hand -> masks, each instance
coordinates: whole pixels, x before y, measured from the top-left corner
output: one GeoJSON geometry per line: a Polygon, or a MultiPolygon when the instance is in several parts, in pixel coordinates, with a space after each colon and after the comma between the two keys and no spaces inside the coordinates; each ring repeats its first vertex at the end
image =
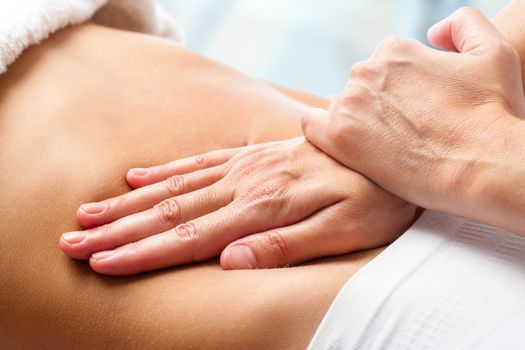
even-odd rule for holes
{"type": "Polygon", "coordinates": [[[501,210],[482,198],[494,180],[503,178],[513,162],[507,156],[514,140],[523,139],[510,137],[519,121],[525,114],[519,57],[515,51],[498,33],[489,21],[475,9],[463,8],[429,30],[429,40],[436,47],[460,52],[444,52],[431,49],[415,41],[396,39],[389,39],[380,44],[370,59],[353,67],[347,87],[340,97],[330,106],[330,113],[318,109],[303,119],[303,130],[307,139],[342,163],[366,176],[382,187],[404,199],[420,206],[465,216],[491,223],[501,221],[501,210]],[[496,176],[486,176],[489,169],[499,169],[496,176]]]}
{"type": "Polygon", "coordinates": [[[103,274],[126,275],[209,259],[221,253],[220,263],[224,269],[277,267],[325,256],[336,255],[383,245],[395,239],[414,219],[415,207],[386,192],[360,175],[346,168],[301,138],[214,152],[147,169],[131,170],[127,178],[130,185],[141,188],[118,197],[83,206],[76,212],[79,222],[90,229],[85,231],[65,233],[59,243],[64,252],[74,258],[89,259],[93,269],[103,274]]]}

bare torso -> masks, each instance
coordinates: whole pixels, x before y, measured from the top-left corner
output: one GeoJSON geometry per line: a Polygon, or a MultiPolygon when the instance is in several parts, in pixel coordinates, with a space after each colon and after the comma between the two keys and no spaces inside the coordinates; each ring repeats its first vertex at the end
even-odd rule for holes
{"type": "Polygon", "coordinates": [[[345,282],[381,250],[374,250],[285,269],[246,271],[222,271],[216,261],[166,270],[130,278],[110,278],[93,273],[87,264],[71,260],[60,251],[57,244],[61,233],[77,228],[74,212],[79,204],[103,199],[129,190],[124,180],[125,171],[131,167],[157,164],[204,151],[296,136],[300,133],[299,119],[306,106],[285,96],[263,83],[250,79],[235,71],[189,52],[176,44],[147,36],[113,30],[89,24],[57,33],[44,43],[25,52],[0,81],[0,194],[0,348],[7,348],[191,348],[305,348],[332,300],[345,282]]]}

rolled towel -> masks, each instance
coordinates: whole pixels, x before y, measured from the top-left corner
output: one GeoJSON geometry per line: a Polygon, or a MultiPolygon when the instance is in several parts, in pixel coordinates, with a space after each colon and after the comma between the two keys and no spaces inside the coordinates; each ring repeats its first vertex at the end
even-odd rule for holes
{"type": "Polygon", "coordinates": [[[182,33],[174,19],[167,14],[156,0],[17,0],[17,1],[0,1],[0,75],[7,70],[9,64],[13,63],[26,48],[43,40],[55,31],[68,26],[79,24],[91,19],[100,24],[121,29],[146,33],[173,39],[182,42],[182,33]]]}

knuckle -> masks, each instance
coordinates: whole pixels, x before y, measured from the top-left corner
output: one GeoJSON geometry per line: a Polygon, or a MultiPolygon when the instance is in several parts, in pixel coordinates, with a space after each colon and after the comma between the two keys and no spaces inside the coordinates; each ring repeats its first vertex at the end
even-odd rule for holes
{"type": "Polygon", "coordinates": [[[349,84],[333,108],[332,116],[329,132],[330,137],[338,147],[346,147],[349,140],[358,135],[360,131],[363,131],[363,126],[359,116],[367,113],[374,104],[376,99],[375,96],[376,92],[367,85],[354,83],[355,84],[349,84]]]}
{"type": "Polygon", "coordinates": [[[373,64],[369,61],[362,61],[353,65],[351,69],[350,75],[350,79],[357,78],[362,78],[367,79],[375,77],[379,72],[378,66],[373,64]]]}
{"type": "MultiPolygon", "coordinates": [[[[340,96],[338,95],[334,96],[332,96],[329,101],[328,111],[330,112],[334,110],[334,108],[339,102],[340,96]]],[[[348,82],[347,85],[348,87],[348,82]]],[[[345,88],[346,90],[346,87],[345,88]]]]}
{"type": "Polygon", "coordinates": [[[481,13],[479,10],[473,7],[469,6],[463,6],[456,11],[456,15],[460,17],[465,17],[475,15],[480,15],[481,13]]]}
{"type": "Polygon", "coordinates": [[[177,226],[173,229],[174,232],[180,240],[185,241],[189,241],[194,242],[198,240],[199,236],[198,231],[194,222],[192,221],[188,221],[188,222],[181,224],[177,226]]]}
{"type": "Polygon", "coordinates": [[[200,252],[197,248],[198,243],[200,239],[200,233],[193,221],[191,221],[181,224],[170,230],[171,235],[177,240],[182,242],[185,244],[186,248],[190,253],[193,261],[202,260],[198,254],[200,252]]]}
{"type": "Polygon", "coordinates": [[[401,48],[403,47],[403,40],[398,37],[394,36],[390,36],[382,40],[378,46],[378,50],[381,52],[389,53],[397,51],[401,48]]]}
{"type": "Polygon", "coordinates": [[[422,47],[424,46],[414,39],[407,39],[391,36],[383,40],[378,46],[376,50],[380,55],[379,56],[386,60],[386,64],[391,64],[401,58],[407,57],[410,53],[411,55],[419,53],[418,48],[422,47]]]}
{"type": "Polygon", "coordinates": [[[406,52],[408,51],[412,54],[416,53],[417,54],[422,54],[423,52],[421,49],[425,47],[422,43],[417,40],[408,38],[404,38],[406,39],[399,39],[400,43],[400,47],[406,52]]]}
{"type": "Polygon", "coordinates": [[[126,267],[131,270],[136,271],[141,271],[144,265],[147,265],[148,256],[143,253],[148,250],[148,246],[142,241],[137,241],[125,245],[116,249],[118,251],[122,252],[124,259],[126,267]]]}
{"type": "Polygon", "coordinates": [[[342,96],[338,101],[335,106],[336,110],[338,110],[344,114],[349,114],[350,108],[353,107],[365,107],[369,105],[373,96],[372,91],[368,87],[361,83],[352,83],[347,86],[342,96]]]}
{"type": "Polygon", "coordinates": [[[111,214],[115,214],[115,211],[120,212],[121,209],[126,207],[130,199],[130,195],[128,194],[124,194],[113,198],[103,201],[100,203],[105,203],[111,214]]]}
{"type": "Polygon", "coordinates": [[[116,248],[119,249],[125,249],[126,255],[133,257],[138,258],[142,255],[142,252],[145,248],[144,243],[141,241],[136,241],[138,242],[133,242],[129,243],[122,247],[116,248]]]}
{"type": "Polygon", "coordinates": [[[329,126],[328,132],[328,136],[332,141],[337,148],[342,149],[346,149],[348,145],[348,142],[352,135],[354,134],[357,127],[357,124],[350,115],[340,115],[340,114],[333,118],[329,126]]]}
{"type": "Polygon", "coordinates": [[[100,230],[100,236],[105,238],[106,239],[110,237],[117,231],[116,222],[113,222],[106,224],[94,230],[100,230]]]}
{"type": "Polygon", "coordinates": [[[167,223],[179,223],[181,220],[181,208],[179,203],[176,199],[172,198],[172,199],[165,200],[154,206],[153,210],[159,221],[167,223]]]}
{"type": "Polygon", "coordinates": [[[291,252],[290,244],[283,238],[282,234],[278,231],[274,231],[267,234],[259,243],[260,251],[264,258],[272,261],[276,261],[289,260],[291,252]]]}
{"type": "Polygon", "coordinates": [[[346,149],[348,140],[354,132],[355,127],[355,123],[350,119],[343,120],[342,118],[337,118],[332,125],[329,131],[329,137],[339,149],[346,149]]]}
{"type": "Polygon", "coordinates": [[[207,163],[208,159],[208,155],[204,153],[194,156],[193,159],[194,163],[198,166],[203,166],[207,163]]]}
{"type": "Polygon", "coordinates": [[[166,179],[166,188],[170,194],[174,196],[179,194],[183,192],[184,190],[184,177],[181,175],[175,175],[166,179]]]}
{"type": "Polygon", "coordinates": [[[520,65],[520,59],[519,55],[514,47],[508,42],[502,39],[496,46],[495,50],[499,61],[502,63],[510,65],[520,65]]]}

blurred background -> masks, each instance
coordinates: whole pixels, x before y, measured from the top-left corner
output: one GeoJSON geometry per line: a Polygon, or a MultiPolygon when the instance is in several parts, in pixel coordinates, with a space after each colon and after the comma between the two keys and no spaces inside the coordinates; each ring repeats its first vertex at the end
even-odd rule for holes
{"type": "Polygon", "coordinates": [[[185,32],[186,46],[193,50],[227,63],[255,77],[299,89],[323,95],[335,95],[344,87],[350,67],[353,63],[367,58],[383,37],[390,35],[395,35],[414,38],[426,42],[426,31],[432,24],[445,17],[459,7],[469,5],[480,9],[490,18],[504,7],[509,0],[313,0],[160,0],[164,7],[179,21],[185,32]]]}

